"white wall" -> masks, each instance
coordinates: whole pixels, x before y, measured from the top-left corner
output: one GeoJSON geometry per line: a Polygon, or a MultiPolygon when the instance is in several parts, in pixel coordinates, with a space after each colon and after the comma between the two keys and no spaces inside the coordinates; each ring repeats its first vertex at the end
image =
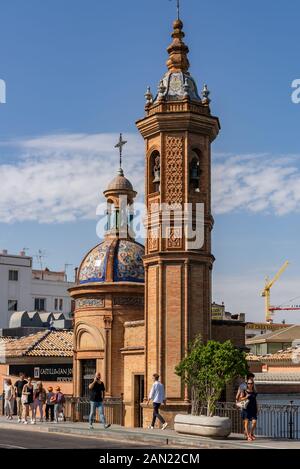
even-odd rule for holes
{"type": "Polygon", "coordinates": [[[46,298],[46,312],[56,312],[70,313],[71,309],[71,299],[67,291],[73,284],[69,282],[42,280],[33,279],[31,285],[31,306],[30,310],[33,311],[34,309],[34,298],[46,298]],[[63,299],[63,311],[55,310],[55,298],[63,299]]]}
{"type": "Polygon", "coordinates": [[[35,305],[35,298],[46,298],[46,312],[60,312],[60,309],[55,310],[55,298],[63,299],[63,313],[70,313],[71,309],[71,300],[67,290],[73,285],[73,283],[64,281],[35,279],[32,278],[32,258],[25,256],[15,256],[0,253],[0,328],[7,328],[9,325],[9,320],[12,313],[8,311],[8,300],[18,300],[18,311],[34,311],[35,305]],[[9,281],[9,270],[18,270],[18,281],[9,281]]]}
{"type": "Polygon", "coordinates": [[[31,292],[32,270],[32,259],[28,257],[12,256],[4,255],[0,254],[0,328],[8,326],[10,314],[8,310],[8,300],[18,300],[18,309],[19,311],[31,309],[31,292]],[[18,270],[18,281],[9,281],[9,270],[18,270]]]}

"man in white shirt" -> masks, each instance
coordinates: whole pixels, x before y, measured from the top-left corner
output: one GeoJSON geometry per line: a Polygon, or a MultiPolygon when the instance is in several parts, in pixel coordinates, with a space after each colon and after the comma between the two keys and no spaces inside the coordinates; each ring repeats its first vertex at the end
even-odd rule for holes
{"type": "Polygon", "coordinates": [[[148,397],[148,405],[151,399],[153,402],[153,417],[151,425],[149,428],[153,429],[155,425],[156,419],[157,418],[159,419],[162,424],[162,428],[163,430],[169,425],[159,413],[159,409],[162,403],[166,404],[165,403],[165,395],[164,386],[159,380],[159,376],[156,372],[153,376],[154,382],[148,397]]]}

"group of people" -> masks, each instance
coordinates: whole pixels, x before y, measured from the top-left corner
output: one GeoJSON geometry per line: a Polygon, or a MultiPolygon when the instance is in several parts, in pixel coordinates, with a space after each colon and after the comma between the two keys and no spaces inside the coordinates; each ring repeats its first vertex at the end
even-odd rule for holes
{"type": "MultiPolygon", "coordinates": [[[[31,376],[26,378],[24,374],[20,373],[18,380],[13,384],[10,378],[6,378],[4,389],[5,399],[4,408],[7,419],[12,420],[16,400],[18,422],[27,424],[30,417],[31,424],[35,424],[38,411],[40,422],[43,422],[45,416],[45,421],[58,422],[60,417],[65,421],[64,410],[65,397],[61,390],[60,386],[57,386],[54,392],[53,387],[49,386],[46,391],[41,381],[37,382],[34,387],[31,376]]],[[[258,411],[257,400],[257,394],[253,374],[248,374],[246,381],[240,385],[236,396],[236,404],[240,408],[243,421],[245,438],[249,441],[255,440],[255,430],[257,422],[257,415],[258,411]]],[[[89,416],[89,428],[92,430],[96,412],[98,409],[99,419],[106,430],[111,425],[106,422],[104,411],[105,385],[101,379],[101,375],[98,371],[89,386],[90,413],[89,416]]],[[[159,412],[161,405],[165,403],[165,393],[163,384],[159,380],[159,376],[156,372],[153,376],[154,382],[149,395],[148,402],[153,401],[153,416],[151,424],[149,428],[154,429],[157,418],[161,423],[161,428],[164,429],[169,425],[167,423],[159,412]]]]}
{"type": "Polygon", "coordinates": [[[14,415],[15,401],[17,408],[17,414],[18,422],[21,423],[28,424],[29,420],[31,424],[35,424],[38,412],[40,422],[44,422],[44,416],[46,421],[58,422],[60,417],[65,421],[64,410],[65,397],[61,390],[60,386],[57,386],[54,391],[52,386],[49,386],[46,391],[41,381],[39,381],[34,385],[31,377],[25,378],[24,373],[20,373],[18,380],[13,384],[11,378],[6,378],[4,386],[4,404],[5,414],[8,420],[12,420],[14,415]]]}

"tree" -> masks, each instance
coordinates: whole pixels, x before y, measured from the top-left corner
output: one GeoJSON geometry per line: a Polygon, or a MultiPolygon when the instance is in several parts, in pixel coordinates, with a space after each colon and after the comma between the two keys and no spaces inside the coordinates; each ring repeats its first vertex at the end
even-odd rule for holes
{"type": "Polygon", "coordinates": [[[248,366],[245,352],[235,348],[229,340],[223,343],[211,340],[204,345],[199,335],[192,343],[188,354],[175,369],[176,374],[181,377],[188,386],[191,392],[192,412],[193,415],[200,415],[202,408],[207,406],[207,416],[213,416],[215,411],[216,405],[226,384],[241,376],[245,376],[248,372],[248,366]]]}

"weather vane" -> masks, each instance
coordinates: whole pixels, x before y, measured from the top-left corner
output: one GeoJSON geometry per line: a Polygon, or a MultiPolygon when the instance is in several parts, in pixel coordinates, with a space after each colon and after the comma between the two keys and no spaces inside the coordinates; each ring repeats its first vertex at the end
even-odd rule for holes
{"type": "MultiPolygon", "coordinates": [[[[179,21],[180,17],[180,0],[176,0],[177,6],[177,18],[179,21]]],[[[171,1],[173,0],[168,0],[171,1]]]]}
{"type": "Polygon", "coordinates": [[[122,168],[122,160],[123,146],[128,142],[123,140],[122,133],[120,133],[119,140],[118,142],[115,146],[115,148],[119,148],[120,165],[120,168],[122,168]]]}

